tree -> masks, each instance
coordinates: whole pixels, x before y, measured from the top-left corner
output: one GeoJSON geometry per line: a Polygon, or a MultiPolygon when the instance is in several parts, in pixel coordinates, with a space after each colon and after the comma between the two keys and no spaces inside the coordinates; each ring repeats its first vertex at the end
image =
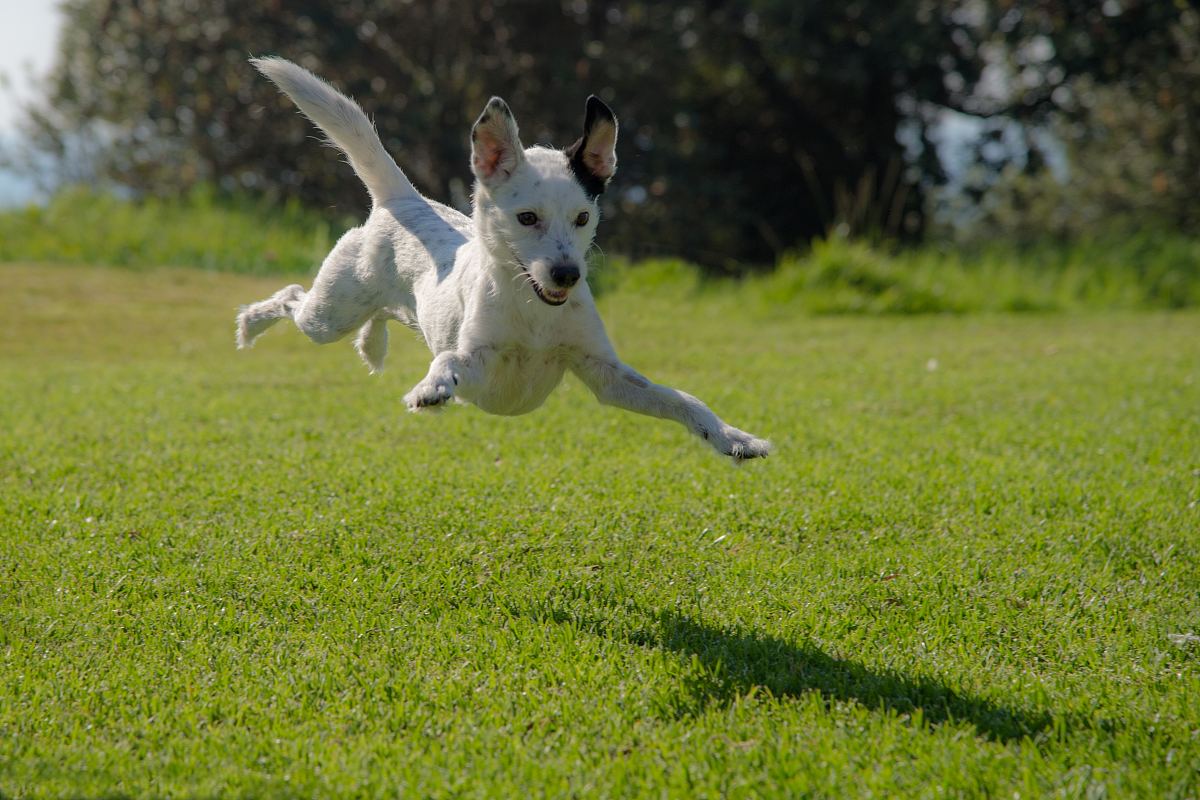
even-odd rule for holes
{"type": "Polygon", "coordinates": [[[1085,85],[1119,85],[1166,110],[1171,136],[1195,140],[1185,109],[1195,108],[1195,79],[1186,56],[1189,8],[1172,0],[1036,0],[987,3],[982,0],[684,0],[674,3],[568,0],[552,5],[524,0],[329,0],[67,0],[58,60],[41,107],[30,110],[28,130],[38,148],[60,156],[81,153],[97,177],[140,194],[172,194],[196,183],[298,198],[313,206],[357,214],[366,206],[365,194],[329,154],[311,146],[312,128],[246,64],[247,55],[273,53],[294,59],[360,99],[401,165],[423,191],[461,206],[467,204],[467,130],[490,94],[502,94],[516,111],[526,141],[566,145],[578,135],[585,95],[599,93],[621,117],[620,170],[605,203],[607,248],[637,255],[678,254],[723,272],[769,262],[834,226],[914,238],[925,226],[925,195],[945,178],[930,136],[944,107],[1037,125],[1067,116],[1098,131],[1085,113],[1085,85]]]}
{"type": "Polygon", "coordinates": [[[993,55],[991,68],[1003,76],[997,83],[1005,88],[977,110],[1024,122],[1027,134],[1026,148],[1032,157],[1022,165],[999,161],[976,188],[981,215],[972,233],[989,238],[999,232],[1022,239],[1088,236],[1101,227],[1108,231],[1151,227],[1194,231],[1200,221],[1200,210],[1193,199],[1200,194],[1200,130],[1191,119],[1200,104],[1200,15],[1190,4],[1171,0],[1107,0],[1101,3],[1078,0],[1043,0],[996,7],[995,16],[986,22],[993,55]],[[1052,160],[1063,163],[1058,176],[1046,167],[1052,160]]]}

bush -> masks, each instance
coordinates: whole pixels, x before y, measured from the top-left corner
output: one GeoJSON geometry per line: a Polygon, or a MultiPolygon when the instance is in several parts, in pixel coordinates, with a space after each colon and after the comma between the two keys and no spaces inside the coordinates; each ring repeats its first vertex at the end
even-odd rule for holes
{"type": "Polygon", "coordinates": [[[218,200],[210,189],[198,188],[179,200],[148,199],[136,202],[81,188],[61,192],[47,205],[0,213],[0,260],[60,263],[93,263],[142,268],[171,265],[254,274],[289,272],[314,273],[345,226],[338,226],[290,201],[279,208],[244,198],[218,200]]]}
{"type": "MultiPolygon", "coordinates": [[[[698,267],[676,258],[633,263],[618,257],[596,257],[590,281],[597,294],[625,290],[657,295],[715,292],[732,295],[743,308],[751,300],[766,313],[855,314],[966,313],[976,311],[1050,311],[1090,308],[1179,308],[1200,306],[1200,240],[1148,231],[1128,236],[1114,235],[1066,244],[1057,242],[899,248],[836,237],[816,241],[808,252],[785,257],[774,272],[745,279],[705,278],[698,267]]],[[[198,190],[177,201],[133,201],[77,189],[57,196],[50,205],[0,213],[0,261],[95,263],[140,268],[170,265],[255,274],[314,272],[343,228],[292,202],[280,208],[243,198],[219,202],[209,190],[198,190]]]]}
{"type": "Polygon", "coordinates": [[[761,299],[769,307],[804,309],[811,313],[960,313],[972,311],[1048,311],[1090,308],[1180,308],[1200,305],[1200,242],[1175,235],[1143,235],[1068,244],[1048,243],[1024,246],[994,244],[967,249],[951,249],[931,246],[897,250],[834,238],[815,243],[810,253],[786,258],[775,272],[754,282],[761,299]]]}

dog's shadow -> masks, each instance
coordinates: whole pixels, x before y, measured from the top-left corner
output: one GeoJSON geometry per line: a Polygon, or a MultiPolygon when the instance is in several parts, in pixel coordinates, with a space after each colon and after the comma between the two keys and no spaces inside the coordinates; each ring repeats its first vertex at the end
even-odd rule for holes
{"type": "Polygon", "coordinates": [[[525,614],[543,622],[571,625],[590,634],[626,641],[636,646],[671,651],[699,662],[668,704],[676,717],[691,716],[765,690],[774,698],[793,698],[817,692],[827,705],[849,702],[874,710],[896,714],[916,724],[936,727],[946,723],[969,723],[981,737],[1000,742],[1040,738],[1056,725],[1051,714],[1018,709],[962,693],[932,678],[911,677],[892,671],[871,668],[853,660],[829,655],[812,643],[794,643],[749,629],[717,627],[692,618],[676,610],[647,611],[629,602],[605,604],[594,613],[578,610],[578,602],[566,606],[553,598],[524,608],[525,614]],[[624,622],[631,612],[642,624],[624,622]]]}

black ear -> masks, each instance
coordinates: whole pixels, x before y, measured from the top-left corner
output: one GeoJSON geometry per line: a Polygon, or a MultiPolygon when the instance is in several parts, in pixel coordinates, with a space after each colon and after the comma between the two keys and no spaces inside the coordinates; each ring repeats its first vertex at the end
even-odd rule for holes
{"type": "Polygon", "coordinates": [[[615,149],[619,123],[610,108],[594,94],[587,98],[583,136],[564,151],[568,157],[571,170],[589,197],[593,199],[602,193],[616,169],[617,161],[615,149]]]}

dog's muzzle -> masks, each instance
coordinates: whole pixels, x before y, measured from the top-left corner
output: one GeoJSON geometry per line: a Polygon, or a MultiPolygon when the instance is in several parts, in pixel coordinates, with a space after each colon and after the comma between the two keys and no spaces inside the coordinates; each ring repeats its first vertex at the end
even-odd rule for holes
{"type": "Polygon", "coordinates": [[[550,306],[558,306],[563,304],[568,300],[569,289],[577,283],[581,275],[578,267],[572,264],[557,264],[550,269],[551,278],[558,286],[552,287],[543,285],[534,278],[531,272],[525,265],[521,264],[522,271],[539,299],[550,306]]]}

